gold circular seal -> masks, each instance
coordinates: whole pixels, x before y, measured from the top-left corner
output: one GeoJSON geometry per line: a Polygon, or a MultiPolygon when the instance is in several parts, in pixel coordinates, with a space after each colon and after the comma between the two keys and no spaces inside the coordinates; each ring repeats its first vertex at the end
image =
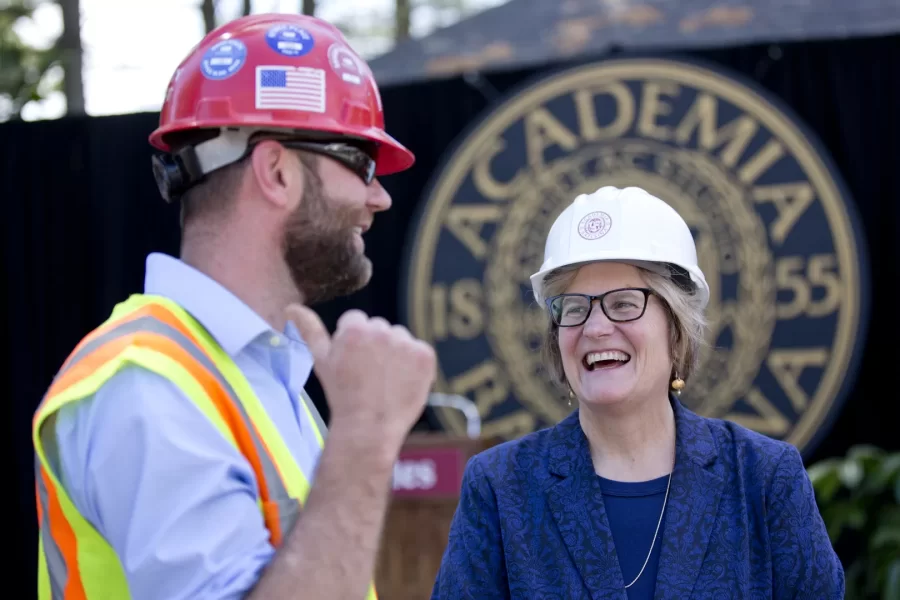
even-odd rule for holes
{"type": "MultiPolygon", "coordinates": [[[[719,69],[688,62],[653,59],[620,59],[572,68],[525,85],[473,126],[436,177],[417,222],[406,280],[407,319],[414,334],[434,344],[440,358],[440,391],[467,396],[478,405],[485,435],[509,439],[558,422],[572,409],[547,377],[539,350],[546,318],[533,299],[528,278],[541,266],[546,235],[557,216],[578,195],[606,185],[638,186],[670,203],[690,225],[711,293],[707,316],[710,324],[700,366],[681,397],[686,405],[702,415],[727,419],[809,450],[830,425],[853,379],[868,306],[866,267],[854,204],[820,144],[781,106],[754,87],[719,69]]],[[[612,225],[610,216],[598,211],[579,224],[579,234],[591,240],[604,236],[612,225]]],[[[437,408],[443,427],[464,431],[461,414],[437,408]]]]}

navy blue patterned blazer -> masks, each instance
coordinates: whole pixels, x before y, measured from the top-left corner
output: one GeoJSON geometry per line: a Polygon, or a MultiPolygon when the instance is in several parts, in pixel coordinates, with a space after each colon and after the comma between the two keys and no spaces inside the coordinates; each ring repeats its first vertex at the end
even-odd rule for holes
{"type": "MultiPolygon", "coordinates": [[[[672,398],[676,421],[676,460],[665,521],[655,598],[668,600],[707,599],[785,599],[838,600],[844,597],[844,570],[830,543],[816,504],[814,493],[797,448],[725,421],[699,417],[672,398]]],[[[497,446],[472,458],[466,466],[459,505],[452,523],[447,546],[431,600],[488,600],[504,598],[519,600],[627,599],[623,580],[587,442],[575,412],[558,425],[497,446]]]]}

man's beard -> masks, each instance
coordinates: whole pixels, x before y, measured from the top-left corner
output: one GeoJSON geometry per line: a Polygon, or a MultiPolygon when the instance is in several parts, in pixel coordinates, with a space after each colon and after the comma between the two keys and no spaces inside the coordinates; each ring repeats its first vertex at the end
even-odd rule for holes
{"type": "Polygon", "coordinates": [[[307,178],[307,184],[302,201],[286,225],[284,235],[284,257],[294,282],[303,295],[305,304],[314,304],[351,294],[364,287],[370,279],[372,267],[370,260],[356,248],[354,227],[364,221],[359,212],[341,205],[325,196],[320,179],[314,176],[307,178]]]}

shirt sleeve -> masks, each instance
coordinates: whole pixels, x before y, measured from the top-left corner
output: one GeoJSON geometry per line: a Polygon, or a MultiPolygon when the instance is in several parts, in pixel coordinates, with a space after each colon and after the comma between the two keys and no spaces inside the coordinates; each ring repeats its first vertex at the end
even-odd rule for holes
{"type": "Polygon", "coordinates": [[[114,548],[124,568],[133,600],[238,599],[251,589],[274,553],[256,501],[257,483],[249,463],[186,396],[167,379],[138,367],[129,367],[116,374],[92,397],[62,408],[55,423],[60,455],[61,481],[75,506],[114,548]]]}

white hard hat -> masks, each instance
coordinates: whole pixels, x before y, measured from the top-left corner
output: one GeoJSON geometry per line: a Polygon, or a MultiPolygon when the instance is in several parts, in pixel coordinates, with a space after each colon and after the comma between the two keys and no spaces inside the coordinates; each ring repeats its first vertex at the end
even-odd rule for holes
{"type": "Polygon", "coordinates": [[[696,248],[692,234],[683,218],[668,204],[638,187],[619,188],[607,185],[590,194],[579,195],[560,215],[551,227],[545,246],[544,261],[539,271],[530,278],[535,297],[542,306],[544,302],[542,294],[545,275],[559,268],[599,261],[612,261],[629,263],[671,276],[669,265],[674,265],[685,271],[705,307],[709,299],[709,287],[698,264],[696,248]]]}

